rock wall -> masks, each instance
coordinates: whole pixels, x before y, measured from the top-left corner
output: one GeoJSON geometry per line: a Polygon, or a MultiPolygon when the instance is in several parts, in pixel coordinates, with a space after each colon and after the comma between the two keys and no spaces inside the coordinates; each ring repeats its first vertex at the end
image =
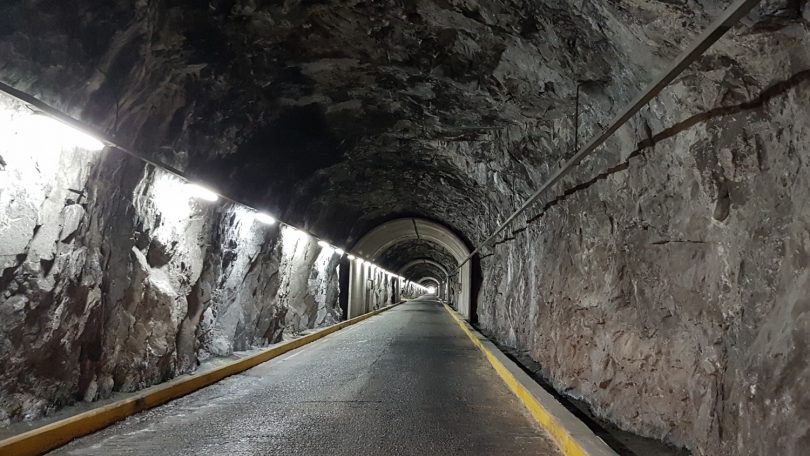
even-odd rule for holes
{"type": "MultiPolygon", "coordinates": [[[[687,447],[698,455],[798,455],[807,453],[810,401],[808,396],[810,321],[810,203],[806,196],[810,190],[810,60],[807,53],[808,34],[796,28],[790,38],[751,32],[722,43],[667,90],[593,158],[556,189],[482,260],[483,284],[478,303],[479,319],[484,330],[506,344],[528,351],[559,390],[589,402],[595,413],[629,430],[687,447]]],[[[586,116],[583,127],[589,134],[600,126],[586,116]]],[[[600,113],[612,111],[599,99],[590,99],[600,113]]]]}
{"type": "Polygon", "coordinates": [[[211,203],[195,199],[184,182],[167,173],[147,167],[115,150],[94,152],[62,145],[45,132],[28,130],[29,110],[4,98],[0,104],[0,275],[0,425],[23,419],[33,419],[78,400],[92,401],[116,391],[134,391],[194,370],[201,360],[280,341],[286,335],[339,321],[337,256],[324,251],[308,236],[290,227],[266,226],[255,220],[251,211],[228,203],[211,203]]]}
{"type": "Polygon", "coordinates": [[[387,274],[378,269],[372,272],[369,276],[369,283],[368,287],[371,300],[367,301],[369,311],[378,309],[386,306],[392,303],[393,293],[391,279],[387,274]]]}
{"type": "Polygon", "coordinates": [[[424,294],[421,290],[417,288],[413,282],[407,281],[403,281],[403,284],[401,294],[403,298],[413,299],[418,297],[424,294]]]}
{"type": "MultiPolygon", "coordinates": [[[[380,269],[374,269],[370,270],[366,268],[367,271],[365,276],[366,280],[365,288],[367,296],[366,303],[366,311],[372,311],[396,303],[395,299],[396,295],[394,290],[396,278],[384,272],[380,269]]],[[[421,293],[409,282],[405,282],[400,291],[400,297],[409,298],[418,297],[421,293]]]]}

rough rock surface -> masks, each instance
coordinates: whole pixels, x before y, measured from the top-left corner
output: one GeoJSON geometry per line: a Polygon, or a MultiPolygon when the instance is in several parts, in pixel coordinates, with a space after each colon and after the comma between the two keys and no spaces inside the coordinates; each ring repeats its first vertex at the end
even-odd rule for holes
{"type": "Polygon", "coordinates": [[[807,33],[801,26],[784,26],[791,39],[762,30],[737,36],[734,45],[726,42],[656,100],[635,124],[635,131],[625,131],[516,226],[482,262],[484,281],[478,317],[486,330],[505,343],[528,350],[557,388],[591,403],[594,412],[639,434],[656,437],[707,455],[802,454],[806,449],[809,401],[803,391],[810,377],[806,351],[810,305],[805,297],[808,285],[807,247],[810,209],[803,195],[808,191],[807,134],[810,129],[810,74],[806,49],[807,33]]]}
{"type": "MultiPolygon", "coordinates": [[[[575,93],[580,86],[579,143],[597,131],[730,2],[714,0],[672,1],[460,0],[276,2],[253,0],[106,2],[21,0],[0,5],[0,79],[37,95],[144,152],[181,167],[218,188],[346,245],[383,220],[410,215],[432,218],[451,227],[473,245],[481,240],[574,150],[575,93]]],[[[810,63],[810,4],[803,0],[765,0],[735,29],[514,226],[511,233],[483,256],[477,307],[481,326],[500,341],[531,353],[557,387],[590,403],[596,412],[624,428],[686,446],[699,455],[802,454],[807,444],[808,320],[808,210],[806,206],[810,63]]],[[[207,301],[244,292],[235,284],[246,260],[221,261],[149,263],[151,243],[113,251],[98,247],[134,234],[140,214],[117,200],[107,201],[102,211],[88,208],[76,233],[60,233],[73,229],[80,207],[67,209],[61,199],[40,209],[61,221],[41,229],[13,276],[39,281],[44,269],[68,270],[84,264],[79,281],[46,299],[71,303],[74,331],[108,325],[95,287],[103,273],[119,279],[105,282],[124,304],[137,292],[152,305],[171,302],[194,310],[135,307],[121,314],[164,312],[171,328],[206,328],[199,338],[183,335],[183,354],[202,343],[209,354],[249,339],[275,340],[276,309],[227,310],[207,301]],[[113,214],[128,220],[119,228],[104,223],[113,214]],[[133,275],[143,279],[128,290],[120,281],[133,275]],[[247,315],[258,315],[258,323],[238,324],[247,315]]],[[[271,296],[273,287],[318,279],[271,277],[291,258],[318,258],[276,242],[245,245],[246,251],[274,257],[246,274],[271,296]]],[[[116,355],[89,341],[84,349],[59,351],[88,365],[81,381],[108,390],[116,355]]],[[[57,309],[16,290],[3,299],[3,333],[33,340],[51,329],[14,322],[14,309],[57,309]]],[[[104,332],[108,337],[155,344],[155,352],[138,356],[137,361],[171,371],[173,342],[128,330],[104,332]]],[[[185,242],[176,246],[156,243],[151,261],[166,262],[167,248],[185,260],[235,249],[213,241],[203,255],[185,242]]],[[[225,242],[239,225],[220,212],[201,218],[197,229],[225,242]]],[[[29,214],[23,234],[3,230],[2,261],[12,261],[38,224],[29,214]]],[[[144,176],[108,163],[97,177],[134,190],[144,176]]],[[[320,321],[321,312],[295,310],[296,321],[320,321]]],[[[60,398],[62,384],[44,382],[50,398],[60,398]]],[[[3,288],[22,286],[4,274],[3,288]]],[[[331,298],[319,287],[311,299],[331,298]]]]}
{"type": "MultiPolygon", "coordinates": [[[[115,151],[91,152],[78,149],[49,149],[47,144],[30,144],[23,133],[14,131],[0,149],[6,167],[0,172],[0,271],[0,422],[35,418],[77,400],[89,401],[108,396],[113,391],[134,391],[195,369],[200,360],[279,341],[285,335],[339,321],[337,257],[292,228],[262,225],[250,211],[234,205],[199,202],[188,193],[188,186],[170,174],[154,170],[115,151]]],[[[28,115],[25,109],[3,99],[2,121],[7,126],[28,115]]]]}
{"type": "Polygon", "coordinates": [[[485,328],[506,343],[529,350],[558,388],[590,402],[597,413],[633,431],[693,448],[699,454],[802,454],[810,404],[803,390],[810,379],[810,366],[805,362],[810,313],[808,255],[808,175],[806,135],[810,132],[808,105],[810,85],[804,84],[787,90],[760,108],[708,119],[679,135],[656,143],[597,181],[544,210],[513,239],[497,247],[494,255],[481,261],[485,276],[478,316],[485,328]],[[534,246],[532,256],[526,257],[526,244],[534,246]],[[763,433],[763,429],[781,429],[781,434],[763,433]]]}

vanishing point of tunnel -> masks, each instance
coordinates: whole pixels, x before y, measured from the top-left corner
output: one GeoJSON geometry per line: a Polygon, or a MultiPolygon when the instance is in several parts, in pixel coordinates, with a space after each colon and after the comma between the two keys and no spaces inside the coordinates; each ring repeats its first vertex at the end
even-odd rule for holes
{"type": "Polygon", "coordinates": [[[290,455],[807,456],[810,448],[810,0],[0,0],[0,455],[290,455]]]}

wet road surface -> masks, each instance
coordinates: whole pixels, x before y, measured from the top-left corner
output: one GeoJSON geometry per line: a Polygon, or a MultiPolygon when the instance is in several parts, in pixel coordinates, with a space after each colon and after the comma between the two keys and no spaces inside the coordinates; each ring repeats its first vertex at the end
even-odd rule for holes
{"type": "Polygon", "coordinates": [[[163,406],[147,411],[54,451],[49,455],[394,455],[560,455],[544,431],[538,427],[439,303],[424,299],[408,302],[280,357],[163,406]]]}

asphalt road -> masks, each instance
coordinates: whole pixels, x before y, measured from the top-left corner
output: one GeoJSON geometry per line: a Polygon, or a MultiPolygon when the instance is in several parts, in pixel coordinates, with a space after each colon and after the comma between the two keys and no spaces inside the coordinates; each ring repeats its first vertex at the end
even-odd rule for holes
{"type": "Polygon", "coordinates": [[[402,305],[173,402],[138,415],[49,453],[53,455],[376,455],[560,455],[558,450],[543,430],[538,427],[439,303],[423,299],[402,305]]]}

